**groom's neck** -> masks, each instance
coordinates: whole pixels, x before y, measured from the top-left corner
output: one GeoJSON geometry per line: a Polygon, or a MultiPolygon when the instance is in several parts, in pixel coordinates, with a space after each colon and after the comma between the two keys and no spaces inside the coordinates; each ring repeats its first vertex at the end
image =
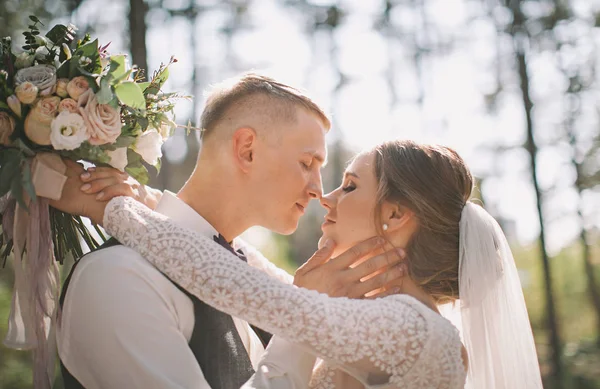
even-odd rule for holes
{"type": "Polygon", "coordinates": [[[227,241],[231,241],[242,233],[252,225],[249,219],[247,203],[239,194],[240,192],[230,180],[224,179],[228,175],[221,173],[204,172],[207,174],[193,174],[176,196],[186,203],[213,226],[227,241]]]}

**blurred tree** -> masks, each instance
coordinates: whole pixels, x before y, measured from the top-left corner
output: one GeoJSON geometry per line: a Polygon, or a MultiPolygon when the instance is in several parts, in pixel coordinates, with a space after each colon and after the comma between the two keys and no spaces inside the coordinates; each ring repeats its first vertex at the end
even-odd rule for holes
{"type": "Polygon", "coordinates": [[[535,141],[532,114],[533,104],[530,92],[530,77],[527,62],[528,49],[532,43],[531,35],[527,28],[527,18],[522,10],[523,0],[507,0],[506,5],[511,13],[512,20],[507,31],[513,40],[514,54],[520,82],[522,103],[525,111],[527,139],[525,144],[525,148],[530,156],[530,172],[536,200],[537,211],[540,228],[539,242],[542,265],[543,265],[545,294],[546,299],[547,323],[551,348],[552,374],[558,383],[557,387],[561,389],[563,380],[563,369],[561,357],[562,353],[562,347],[556,310],[556,302],[552,285],[552,278],[546,242],[546,227],[542,204],[543,200],[538,178],[539,170],[537,163],[538,147],[535,141]]]}

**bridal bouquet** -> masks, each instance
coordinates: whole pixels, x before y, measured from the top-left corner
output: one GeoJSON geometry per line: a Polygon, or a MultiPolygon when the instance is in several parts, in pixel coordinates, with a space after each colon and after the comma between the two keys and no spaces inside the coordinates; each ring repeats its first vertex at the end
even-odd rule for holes
{"type": "MultiPolygon", "coordinates": [[[[55,258],[61,261],[70,253],[77,258],[83,254],[82,240],[91,250],[99,246],[80,218],[49,208],[49,199],[60,199],[66,180],[64,158],[100,166],[111,166],[126,172],[143,184],[149,179],[143,161],[160,169],[161,145],[176,129],[173,112],[175,99],[185,97],[174,93],[164,93],[161,89],[168,77],[168,68],[175,60],[161,66],[148,81],[143,82],[143,71],[128,66],[125,55],[111,55],[88,35],[75,41],[75,27],[57,24],[42,36],[39,27],[43,24],[34,16],[30,16],[31,21],[21,53],[14,52],[10,36],[0,40],[0,215],[0,261],[3,265],[9,255],[13,254],[15,281],[8,331],[4,343],[9,347],[33,350],[35,388],[50,388],[54,371],[52,331],[57,319],[59,274],[55,258]]],[[[104,239],[100,230],[96,227],[100,237],[104,239]]]]}
{"type": "MultiPolygon", "coordinates": [[[[0,48],[0,152],[0,213],[6,214],[11,199],[25,209],[40,196],[59,199],[65,179],[61,157],[102,166],[109,165],[126,172],[143,184],[148,181],[148,173],[142,161],[159,169],[162,144],[176,127],[173,118],[174,99],[181,96],[173,93],[162,93],[161,88],[168,76],[168,66],[177,60],[173,59],[158,70],[148,82],[142,82],[143,72],[128,66],[124,55],[111,55],[88,35],[76,42],[74,26],[56,25],[42,37],[39,29],[40,19],[30,15],[29,30],[23,33],[26,42],[21,53],[13,53],[10,36],[1,40],[0,48]]],[[[91,249],[98,245],[78,218],[50,209],[50,217],[55,256],[61,261],[69,251],[77,257],[82,255],[79,235],[91,249]]],[[[4,262],[14,246],[4,233],[0,241],[0,261],[4,262]]]]}

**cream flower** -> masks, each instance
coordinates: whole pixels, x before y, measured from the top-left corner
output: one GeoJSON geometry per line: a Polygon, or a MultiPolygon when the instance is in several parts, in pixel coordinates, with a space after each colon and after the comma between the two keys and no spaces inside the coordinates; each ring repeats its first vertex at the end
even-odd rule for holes
{"type": "Polygon", "coordinates": [[[83,119],[78,113],[71,113],[67,111],[63,111],[52,121],[51,128],[51,133],[50,137],[52,145],[56,150],[73,150],[79,147],[88,137],[83,119]]]}
{"type": "Polygon", "coordinates": [[[35,56],[31,55],[27,52],[23,52],[16,57],[15,62],[15,68],[20,69],[32,66],[35,59],[35,56]]]}
{"type": "Polygon", "coordinates": [[[68,81],[70,80],[62,78],[64,79],[59,79],[57,80],[56,89],[56,94],[62,98],[66,98],[68,96],[67,87],[68,81]]]}
{"type": "Polygon", "coordinates": [[[7,98],[7,102],[10,109],[20,118],[22,114],[21,103],[17,97],[18,96],[12,95],[7,98]]]}
{"type": "Polygon", "coordinates": [[[66,87],[67,92],[70,97],[76,100],[85,92],[90,88],[87,78],[82,76],[78,76],[69,81],[66,87]]]}
{"type": "Polygon", "coordinates": [[[66,111],[72,113],[79,113],[79,107],[77,101],[74,100],[70,98],[66,98],[62,100],[61,101],[58,108],[58,112],[60,113],[64,111],[66,111]]]}
{"type": "Polygon", "coordinates": [[[28,67],[20,70],[16,73],[15,78],[15,83],[19,85],[25,82],[30,82],[36,86],[38,90],[42,90],[46,89],[55,85],[56,81],[56,70],[53,66],[49,65],[35,65],[37,66],[28,67]]]}
{"type": "Polygon", "coordinates": [[[163,143],[163,138],[156,130],[152,129],[145,132],[137,139],[133,146],[133,150],[137,152],[146,162],[152,165],[156,165],[160,157],[162,157],[162,152],[161,148],[163,143]]]}
{"type": "Polygon", "coordinates": [[[0,144],[5,145],[10,145],[10,139],[9,139],[13,132],[15,127],[15,122],[11,115],[6,112],[2,111],[0,113],[0,144]]]}
{"type": "Polygon", "coordinates": [[[50,137],[51,129],[51,124],[57,113],[60,100],[57,96],[41,98],[28,115],[25,121],[25,133],[31,141],[40,145],[50,145],[51,143],[50,137]]]}
{"type": "Polygon", "coordinates": [[[106,104],[99,104],[95,95],[91,89],[89,89],[81,95],[78,101],[79,111],[86,123],[89,136],[89,142],[93,145],[100,145],[114,143],[121,133],[121,129],[122,125],[120,117],[120,110],[106,104]]]}
{"type": "Polygon", "coordinates": [[[18,99],[24,104],[30,104],[34,102],[37,97],[38,92],[38,88],[32,83],[27,81],[17,86],[15,90],[15,93],[18,99]]]}
{"type": "Polygon", "coordinates": [[[126,167],[128,163],[127,156],[127,148],[119,148],[113,151],[105,151],[111,159],[110,160],[109,165],[119,170],[124,172],[126,167]]]}

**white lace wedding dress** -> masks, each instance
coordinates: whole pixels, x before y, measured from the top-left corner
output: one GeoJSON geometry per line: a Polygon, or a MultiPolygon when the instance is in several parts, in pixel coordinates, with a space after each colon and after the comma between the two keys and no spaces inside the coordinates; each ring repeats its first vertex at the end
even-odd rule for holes
{"type": "Polygon", "coordinates": [[[356,300],[344,298],[331,298],[324,294],[289,285],[290,276],[267,261],[254,250],[246,250],[250,266],[210,239],[195,232],[178,226],[164,216],[153,211],[130,198],[118,197],[109,202],[104,214],[104,227],[109,234],[141,254],[167,276],[203,301],[222,311],[245,320],[289,341],[301,346],[323,360],[313,372],[310,387],[340,389],[349,387],[342,383],[346,372],[369,388],[423,389],[428,388],[463,388],[466,375],[461,355],[461,343],[458,331],[445,319],[410,296],[396,295],[374,300],[356,300]]]}

